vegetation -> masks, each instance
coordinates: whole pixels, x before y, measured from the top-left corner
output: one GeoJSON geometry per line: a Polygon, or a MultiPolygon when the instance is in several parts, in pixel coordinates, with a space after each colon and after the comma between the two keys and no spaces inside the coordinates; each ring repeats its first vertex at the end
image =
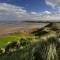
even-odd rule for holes
{"type": "Polygon", "coordinates": [[[1,42],[0,47],[1,47],[0,52],[0,60],[59,60],[60,58],[60,34],[59,30],[60,30],[59,28],[56,28],[58,27],[52,24],[51,26],[49,25],[41,29],[37,29],[33,31],[34,30],[29,31],[19,32],[10,34],[5,36],[1,36],[0,39],[0,44],[1,42]]]}

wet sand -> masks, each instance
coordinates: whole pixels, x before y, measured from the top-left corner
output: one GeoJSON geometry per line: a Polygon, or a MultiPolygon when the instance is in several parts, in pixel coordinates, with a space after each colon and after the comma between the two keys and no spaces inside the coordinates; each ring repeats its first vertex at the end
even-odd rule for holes
{"type": "Polygon", "coordinates": [[[12,33],[20,31],[23,31],[36,28],[40,28],[45,26],[49,23],[26,23],[14,24],[9,24],[5,23],[7,24],[0,24],[0,35],[5,34],[12,33]]]}

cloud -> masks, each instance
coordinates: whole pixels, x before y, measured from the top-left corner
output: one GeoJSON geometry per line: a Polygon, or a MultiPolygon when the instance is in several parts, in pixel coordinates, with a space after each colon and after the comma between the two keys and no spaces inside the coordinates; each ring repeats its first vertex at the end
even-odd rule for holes
{"type": "Polygon", "coordinates": [[[10,4],[4,3],[0,3],[0,20],[21,20],[21,18],[19,17],[22,17],[25,13],[26,15],[26,10],[23,9],[23,7],[18,7],[10,4]]]}
{"type": "Polygon", "coordinates": [[[49,16],[45,16],[48,17],[49,20],[55,20],[60,21],[60,0],[45,0],[45,1],[47,5],[52,7],[55,11],[54,12],[50,12],[52,13],[47,15],[49,16]]]}
{"type": "Polygon", "coordinates": [[[45,0],[46,4],[51,6],[54,7],[60,4],[60,0],[45,0]]]}
{"type": "Polygon", "coordinates": [[[0,20],[22,20],[20,21],[25,20],[41,20],[39,21],[44,20],[42,21],[49,20],[47,21],[52,20],[59,20],[60,18],[60,8],[58,6],[58,10],[53,13],[49,11],[45,10],[47,11],[39,12],[31,11],[33,12],[26,12],[28,11],[23,8],[25,7],[20,7],[13,5],[5,3],[0,3],[0,20]]]}
{"type": "Polygon", "coordinates": [[[51,14],[51,12],[47,11],[42,12],[46,14],[51,14]]]}
{"type": "Polygon", "coordinates": [[[31,14],[36,15],[34,14],[38,14],[35,12],[31,12],[31,14]]]}

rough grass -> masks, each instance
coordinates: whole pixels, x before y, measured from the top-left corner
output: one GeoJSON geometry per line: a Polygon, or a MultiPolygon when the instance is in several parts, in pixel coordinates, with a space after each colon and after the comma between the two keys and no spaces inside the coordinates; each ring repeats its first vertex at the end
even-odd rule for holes
{"type": "MultiPolygon", "coordinates": [[[[14,33],[14,34],[11,34],[7,36],[0,37],[0,42],[1,44],[0,44],[0,47],[4,47],[6,43],[13,40],[17,40],[21,38],[27,39],[28,41],[29,39],[32,41],[32,45],[24,47],[23,49],[18,49],[15,52],[11,52],[7,54],[3,54],[0,56],[0,60],[60,60],[60,50],[59,50],[60,49],[60,46],[59,45],[60,45],[60,43],[58,38],[60,38],[60,37],[57,37],[57,34],[55,35],[55,33],[50,33],[50,35],[48,34],[48,35],[45,35],[43,36],[43,35],[41,36],[39,35],[39,37],[38,38],[36,38],[38,36],[30,35],[30,33],[27,33],[28,32],[14,33]],[[41,38],[41,37],[43,37],[41,38]],[[30,38],[28,39],[28,38],[30,38]],[[33,43],[33,42],[35,42],[33,43]],[[2,40],[3,40],[3,41],[2,40]]],[[[50,30],[51,31],[51,30],[50,30]]],[[[55,31],[54,32],[55,32],[55,31]]],[[[39,32],[38,32],[39,33],[39,32]]]]}
{"type": "MultiPolygon", "coordinates": [[[[47,40],[47,42],[44,41],[43,40],[35,43],[34,44],[28,47],[26,47],[22,49],[20,49],[16,51],[8,54],[3,54],[0,56],[0,60],[59,60],[60,59],[60,57],[58,57],[58,55],[59,54],[56,48],[55,40],[54,41],[49,41],[47,40]],[[53,42],[53,43],[52,42],[53,42]]],[[[51,40],[51,38],[48,39],[51,40]]],[[[58,41],[58,38],[57,41],[58,41]]],[[[58,44],[58,43],[57,44],[58,44]]],[[[60,52],[60,51],[59,51],[60,52]]],[[[59,56],[60,56],[60,55],[59,56]]]]}

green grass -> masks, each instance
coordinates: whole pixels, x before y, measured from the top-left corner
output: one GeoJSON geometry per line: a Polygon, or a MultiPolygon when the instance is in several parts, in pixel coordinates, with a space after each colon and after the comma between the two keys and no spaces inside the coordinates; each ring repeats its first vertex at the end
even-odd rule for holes
{"type": "Polygon", "coordinates": [[[5,47],[8,42],[15,41],[19,39],[20,37],[20,33],[13,33],[11,34],[0,36],[0,48],[3,47],[5,47]]]}
{"type": "Polygon", "coordinates": [[[8,36],[4,36],[0,37],[0,47],[5,47],[6,44],[11,41],[16,40],[19,38],[17,36],[9,35],[8,36]]]}
{"type": "Polygon", "coordinates": [[[29,40],[32,40],[32,39],[35,40],[35,36],[29,34],[28,36],[25,32],[25,36],[24,33],[16,32],[18,33],[14,33],[6,35],[0,36],[0,48],[5,47],[6,46],[8,42],[20,40],[22,38],[27,39],[28,41],[28,38],[32,38],[29,40]]]}

